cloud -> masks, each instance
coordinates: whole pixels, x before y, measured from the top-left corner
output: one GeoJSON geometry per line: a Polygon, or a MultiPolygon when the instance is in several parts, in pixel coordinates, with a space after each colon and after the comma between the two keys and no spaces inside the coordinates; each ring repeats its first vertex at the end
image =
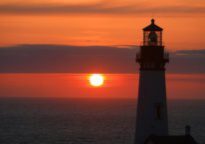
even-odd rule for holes
{"type": "Polygon", "coordinates": [[[61,72],[79,73],[90,72],[95,72],[99,71],[106,72],[125,72],[132,71],[134,63],[134,58],[137,49],[118,48],[114,47],[94,46],[88,47],[68,46],[46,45],[23,45],[19,46],[5,48],[0,48],[0,62],[1,72],[61,72]]]}
{"type": "Polygon", "coordinates": [[[194,56],[200,57],[198,56],[200,56],[204,57],[205,55],[205,50],[201,49],[202,50],[187,50],[189,51],[185,50],[181,50],[177,51],[176,55],[184,55],[187,56],[185,55],[191,56],[189,55],[194,56]]]}
{"type": "MultiPolygon", "coordinates": [[[[111,73],[136,73],[140,67],[135,62],[135,58],[136,54],[139,49],[137,47],[133,46],[74,46],[50,45],[18,45],[20,46],[6,47],[0,47],[0,73],[90,73],[94,72],[111,73]]],[[[170,54],[170,62],[167,66],[168,73],[205,73],[205,49],[200,50],[188,50],[178,51],[170,54]]]]}
{"type": "Polygon", "coordinates": [[[171,53],[170,58],[170,65],[169,63],[168,68],[169,72],[178,73],[205,73],[205,49],[200,49],[202,50],[180,50],[173,53],[171,53]]]}
{"type": "Polygon", "coordinates": [[[39,4],[11,4],[13,3],[7,4],[1,4],[0,7],[0,13],[3,14],[82,14],[105,14],[120,15],[124,14],[141,15],[146,15],[152,13],[163,15],[178,14],[205,14],[205,6],[201,5],[201,6],[179,5],[168,5],[154,6],[150,6],[150,4],[145,5],[147,4],[145,2],[141,2],[133,4],[114,4],[103,1],[104,2],[100,2],[92,4],[39,4]]]}

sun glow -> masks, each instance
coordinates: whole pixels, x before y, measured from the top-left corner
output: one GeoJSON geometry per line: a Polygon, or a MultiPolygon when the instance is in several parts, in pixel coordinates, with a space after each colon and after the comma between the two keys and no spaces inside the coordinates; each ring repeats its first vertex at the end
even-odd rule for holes
{"type": "Polygon", "coordinates": [[[101,74],[91,74],[89,78],[90,85],[94,86],[95,87],[99,87],[103,85],[104,83],[104,76],[101,74]]]}

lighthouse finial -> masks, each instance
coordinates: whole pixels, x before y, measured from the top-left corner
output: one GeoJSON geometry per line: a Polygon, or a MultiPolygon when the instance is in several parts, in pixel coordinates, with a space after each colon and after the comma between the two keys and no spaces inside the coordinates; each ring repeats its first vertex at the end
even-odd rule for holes
{"type": "Polygon", "coordinates": [[[155,22],[155,20],[153,19],[151,19],[151,23],[154,24],[155,22]]]}

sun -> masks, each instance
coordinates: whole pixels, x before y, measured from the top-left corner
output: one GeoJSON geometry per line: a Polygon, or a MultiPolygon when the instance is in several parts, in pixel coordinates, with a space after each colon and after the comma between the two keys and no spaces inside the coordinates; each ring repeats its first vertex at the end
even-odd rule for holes
{"type": "Polygon", "coordinates": [[[104,83],[104,76],[101,74],[91,74],[89,78],[90,85],[94,86],[95,87],[99,87],[103,85],[104,83]]]}

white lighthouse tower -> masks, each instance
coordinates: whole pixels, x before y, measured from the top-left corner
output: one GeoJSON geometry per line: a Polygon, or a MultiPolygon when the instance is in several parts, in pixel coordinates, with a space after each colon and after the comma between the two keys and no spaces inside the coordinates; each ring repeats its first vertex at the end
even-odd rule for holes
{"type": "Polygon", "coordinates": [[[137,55],[136,61],[138,62],[140,66],[139,93],[138,97],[137,116],[136,127],[135,144],[144,144],[145,140],[151,135],[164,136],[168,135],[168,119],[167,114],[166,91],[165,69],[165,65],[169,60],[168,54],[165,53],[164,48],[162,41],[162,35],[163,29],[156,25],[154,19],[152,19],[151,24],[143,29],[143,43],[141,47],[140,46],[140,51],[137,55]]]}

